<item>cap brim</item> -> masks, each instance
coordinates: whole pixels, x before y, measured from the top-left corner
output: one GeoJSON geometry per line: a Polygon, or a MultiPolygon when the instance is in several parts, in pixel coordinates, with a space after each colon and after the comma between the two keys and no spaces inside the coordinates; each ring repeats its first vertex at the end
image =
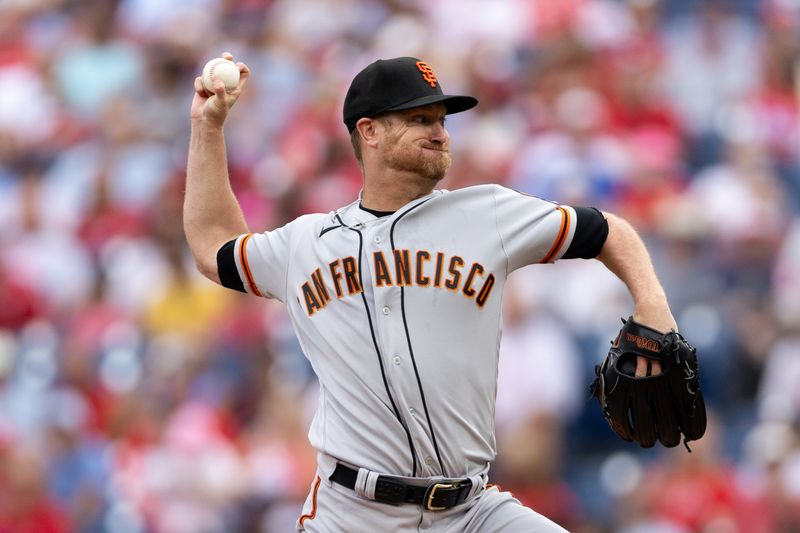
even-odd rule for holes
{"type": "Polygon", "coordinates": [[[438,103],[443,103],[446,107],[446,114],[450,114],[462,112],[470,109],[474,107],[478,104],[478,100],[472,96],[452,95],[428,95],[430,96],[421,97],[399,105],[393,106],[384,111],[399,111],[419,107],[430,105],[438,103]]]}

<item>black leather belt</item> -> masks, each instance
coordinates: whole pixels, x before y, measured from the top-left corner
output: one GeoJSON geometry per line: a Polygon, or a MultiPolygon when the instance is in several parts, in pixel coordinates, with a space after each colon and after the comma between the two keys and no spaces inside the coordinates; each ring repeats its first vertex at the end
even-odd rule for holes
{"type": "MultiPolygon", "coordinates": [[[[392,504],[411,503],[423,505],[429,511],[439,511],[449,509],[464,502],[472,487],[472,482],[468,479],[441,479],[424,486],[409,485],[400,479],[389,476],[379,476],[376,482],[374,500],[379,502],[392,504]]],[[[337,462],[336,468],[329,480],[351,489],[355,489],[358,471],[337,462]]]]}

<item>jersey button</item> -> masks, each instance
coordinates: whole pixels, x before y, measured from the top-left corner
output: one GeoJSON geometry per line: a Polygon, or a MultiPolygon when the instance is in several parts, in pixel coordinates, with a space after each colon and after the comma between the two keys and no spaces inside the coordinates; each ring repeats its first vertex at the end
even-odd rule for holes
{"type": "Polygon", "coordinates": [[[389,315],[390,313],[390,309],[388,306],[384,306],[382,309],[382,313],[385,315],[389,315]]]}
{"type": "Polygon", "coordinates": [[[411,415],[415,415],[416,413],[415,409],[412,406],[410,409],[409,407],[409,412],[411,415]]]}
{"type": "Polygon", "coordinates": [[[380,244],[382,241],[381,237],[380,236],[376,236],[374,237],[374,241],[376,244],[380,244]]]}
{"type": "Polygon", "coordinates": [[[393,361],[395,365],[399,365],[401,362],[401,358],[399,356],[395,356],[393,359],[393,361]]]}
{"type": "Polygon", "coordinates": [[[425,463],[428,465],[432,465],[434,462],[433,458],[430,456],[428,456],[427,458],[426,456],[425,463]]]}

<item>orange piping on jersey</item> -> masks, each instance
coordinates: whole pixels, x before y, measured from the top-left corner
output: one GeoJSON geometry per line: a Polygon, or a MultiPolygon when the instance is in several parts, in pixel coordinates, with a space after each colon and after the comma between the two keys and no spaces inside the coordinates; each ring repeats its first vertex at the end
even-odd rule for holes
{"type": "Polygon", "coordinates": [[[312,494],[312,508],[310,513],[301,516],[299,520],[300,526],[303,526],[306,520],[312,520],[316,517],[317,507],[317,495],[321,480],[320,476],[317,476],[313,489],[312,494]]]}
{"type": "Polygon", "coordinates": [[[254,235],[250,233],[243,238],[240,248],[240,262],[247,281],[253,294],[260,297],[262,295],[257,288],[248,264],[246,254],[246,247],[248,240],[254,235]]]}
{"type": "Polygon", "coordinates": [[[562,207],[558,206],[556,208],[561,212],[562,218],[561,227],[553,245],[544,258],[539,262],[544,263],[549,263],[557,255],[564,243],[569,232],[570,222],[570,216],[568,211],[562,207]]]}

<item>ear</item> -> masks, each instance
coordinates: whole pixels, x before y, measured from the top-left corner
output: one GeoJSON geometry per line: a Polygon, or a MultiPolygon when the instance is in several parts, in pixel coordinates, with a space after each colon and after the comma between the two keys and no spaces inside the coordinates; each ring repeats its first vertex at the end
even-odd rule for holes
{"type": "Polygon", "coordinates": [[[361,138],[361,142],[372,147],[376,146],[378,142],[378,123],[373,118],[360,118],[356,125],[356,129],[357,129],[361,138]]]}

